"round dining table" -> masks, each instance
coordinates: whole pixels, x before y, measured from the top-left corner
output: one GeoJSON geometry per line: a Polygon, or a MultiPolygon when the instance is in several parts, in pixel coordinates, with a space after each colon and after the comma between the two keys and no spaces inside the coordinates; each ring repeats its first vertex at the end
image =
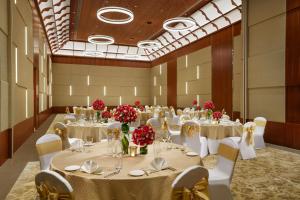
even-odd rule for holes
{"type": "Polygon", "coordinates": [[[70,183],[74,190],[74,195],[76,199],[103,200],[138,200],[142,199],[153,200],[165,200],[171,198],[172,190],[172,183],[178,174],[179,174],[185,169],[194,165],[203,165],[200,156],[187,156],[182,146],[173,144],[171,149],[164,148],[160,153],[160,157],[164,158],[168,166],[176,169],[175,171],[167,168],[167,169],[159,171],[152,171],[155,173],[147,173],[142,176],[134,177],[129,175],[129,171],[140,169],[146,170],[151,168],[151,163],[154,158],[153,144],[148,146],[148,154],[144,155],[138,155],[135,157],[124,155],[122,159],[122,168],[118,174],[108,177],[105,176],[114,171],[115,164],[119,158],[115,158],[108,154],[107,145],[106,141],[101,143],[97,143],[93,146],[87,148],[82,152],[71,151],[70,149],[65,150],[55,155],[51,163],[51,169],[56,171],[65,177],[70,183]],[[80,170],[73,172],[68,172],[64,170],[66,166],[75,165],[81,165],[88,160],[93,160],[101,167],[102,173],[98,174],[92,174],[86,173],[80,170]]]}

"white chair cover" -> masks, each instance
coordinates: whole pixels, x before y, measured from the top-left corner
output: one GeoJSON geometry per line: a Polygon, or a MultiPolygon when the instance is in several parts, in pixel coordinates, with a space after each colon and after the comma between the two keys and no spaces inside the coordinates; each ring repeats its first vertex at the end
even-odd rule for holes
{"type": "Polygon", "coordinates": [[[41,170],[44,170],[49,169],[51,161],[55,154],[56,154],[62,150],[62,143],[61,139],[58,135],[54,134],[45,134],[36,141],[36,147],[39,157],[41,170]]]}
{"type": "Polygon", "coordinates": [[[238,146],[232,139],[228,138],[224,138],[221,142],[219,146],[219,150],[218,152],[219,154],[217,160],[217,164],[215,168],[209,170],[209,184],[212,185],[218,185],[220,184],[229,186],[230,185],[236,160],[238,156],[239,150],[238,146]]]}
{"type": "Polygon", "coordinates": [[[244,124],[243,133],[241,141],[239,145],[240,149],[240,151],[242,159],[251,159],[256,157],[256,153],[254,147],[254,140],[250,145],[247,141],[248,134],[249,134],[246,129],[250,127],[251,127],[255,128],[256,124],[253,122],[246,122],[248,123],[244,124]]]}
{"type": "Polygon", "coordinates": [[[173,118],[168,118],[168,122],[167,123],[168,127],[168,131],[170,136],[173,143],[182,145],[182,139],[180,133],[181,133],[180,126],[181,128],[180,123],[179,116],[173,116],[173,118]]]}
{"type": "Polygon", "coordinates": [[[39,172],[35,177],[35,184],[40,197],[40,199],[49,199],[56,198],[53,196],[56,196],[58,200],[59,199],[69,200],[73,199],[73,189],[69,182],[66,179],[56,172],[48,170],[46,170],[39,172]]]}
{"type": "Polygon", "coordinates": [[[163,136],[164,133],[162,129],[162,122],[160,118],[150,118],[147,122],[146,124],[151,126],[155,132],[155,138],[161,138],[159,137],[163,136]]]}
{"type": "Polygon", "coordinates": [[[61,138],[62,139],[62,143],[64,148],[62,149],[65,149],[71,147],[75,145],[82,140],[78,138],[70,138],[68,133],[67,132],[67,127],[64,123],[58,122],[54,125],[53,129],[54,127],[54,130],[59,129],[65,131],[67,135],[68,140],[64,140],[61,138]]]}
{"type": "Polygon", "coordinates": [[[185,121],[191,120],[191,118],[189,114],[183,114],[181,115],[179,120],[181,121],[179,122],[183,124],[185,121]]]}
{"type": "Polygon", "coordinates": [[[256,125],[256,127],[254,133],[254,138],[255,148],[258,149],[265,148],[266,144],[265,146],[264,138],[263,135],[264,137],[265,127],[267,122],[266,118],[262,117],[256,117],[254,120],[254,121],[256,125]]]}
{"type": "MultiPolygon", "coordinates": [[[[194,133],[190,136],[184,135],[186,134],[181,133],[181,136],[183,136],[183,143],[188,147],[195,152],[202,158],[208,155],[208,149],[207,142],[207,138],[201,136],[200,131],[196,132],[198,133],[194,133]]],[[[183,124],[183,128],[185,126],[192,126],[199,127],[196,129],[200,130],[200,126],[197,122],[193,121],[188,121],[183,124]]]]}

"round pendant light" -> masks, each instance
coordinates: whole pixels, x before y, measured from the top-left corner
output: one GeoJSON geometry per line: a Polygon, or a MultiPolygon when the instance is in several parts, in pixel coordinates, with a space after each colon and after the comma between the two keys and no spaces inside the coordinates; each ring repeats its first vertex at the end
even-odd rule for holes
{"type": "Polygon", "coordinates": [[[163,26],[164,29],[168,31],[178,32],[179,31],[186,31],[192,29],[195,25],[196,27],[196,23],[193,19],[185,17],[178,17],[170,19],[164,21],[163,26]],[[173,24],[175,23],[180,23],[184,24],[184,27],[173,27],[169,25],[173,24]]]}
{"type": "Polygon", "coordinates": [[[144,49],[150,49],[157,48],[161,48],[161,44],[158,42],[154,40],[142,40],[144,41],[139,41],[137,44],[138,47],[144,49]]]}
{"type": "Polygon", "coordinates": [[[101,21],[112,24],[124,24],[129,23],[134,20],[134,15],[132,11],[128,9],[121,7],[102,7],[104,8],[100,8],[97,12],[97,18],[101,21]],[[127,15],[129,17],[122,19],[112,19],[102,16],[107,13],[119,13],[127,15]]]}
{"type": "Polygon", "coordinates": [[[109,45],[114,43],[114,38],[110,36],[102,35],[92,35],[88,37],[88,42],[95,44],[102,45],[109,45]]]}
{"type": "Polygon", "coordinates": [[[104,56],[104,53],[103,52],[95,51],[86,51],[82,53],[86,56],[94,56],[92,57],[100,56],[104,56]]]}

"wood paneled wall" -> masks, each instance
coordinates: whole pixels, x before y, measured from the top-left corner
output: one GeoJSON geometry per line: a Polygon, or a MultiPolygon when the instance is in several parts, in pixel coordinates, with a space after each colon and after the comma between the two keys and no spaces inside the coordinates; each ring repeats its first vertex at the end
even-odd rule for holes
{"type": "Polygon", "coordinates": [[[177,106],[177,59],[173,59],[173,60],[168,61],[167,66],[167,106],[173,106],[175,109],[177,106]]]}
{"type": "Polygon", "coordinates": [[[212,36],[212,101],[215,103],[216,109],[221,110],[224,108],[229,115],[232,115],[232,97],[233,89],[232,91],[233,67],[232,63],[233,61],[232,53],[233,45],[233,28],[227,28],[222,31],[218,32],[212,36]]]}

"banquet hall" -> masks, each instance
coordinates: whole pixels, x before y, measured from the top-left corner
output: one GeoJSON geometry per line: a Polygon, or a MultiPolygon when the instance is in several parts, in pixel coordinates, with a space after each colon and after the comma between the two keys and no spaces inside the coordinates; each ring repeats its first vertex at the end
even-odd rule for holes
{"type": "Polygon", "coordinates": [[[300,0],[47,0],[0,0],[0,192],[0,200],[186,200],[298,200],[300,196],[300,0]]]}

